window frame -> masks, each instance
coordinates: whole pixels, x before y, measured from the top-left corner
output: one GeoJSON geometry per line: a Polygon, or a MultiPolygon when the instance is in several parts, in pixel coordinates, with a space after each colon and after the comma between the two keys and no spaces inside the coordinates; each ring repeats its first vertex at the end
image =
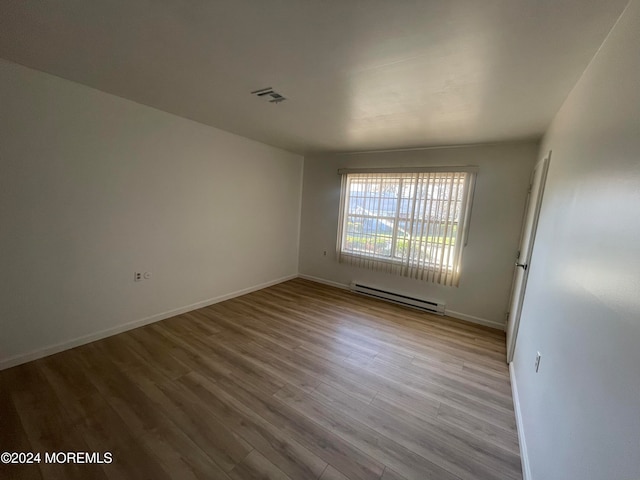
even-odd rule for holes
{"type": "MultiPolygon", "coordinates": [[[[478,168],[474,166],[445,166],[443,167],[423,167],[364,169],[341,169],[337,171],[342,177],[338,232],[336,247],[338,258],[341,262],[365,264],[367,268],[382,269],[380,264],[387,264],[395,270],[407,271],[420,270],[424,277],[424,270],[432,273],[431,277],[451,277],[451,282],[444,280],[452,285],[458,285],[463,250],[468,243],[469,227],[476,179],[478,168]],[[440,264],[431,257],[423,261],[412,259],[410,255],[404,257],[398,254],[398,241],[402,239],[397,234],[402,222],[409,223],[412,230],[415,223],[420,224],[420,228],[428,234],[430,222],[427,214],[421,219],[401,217],[401,213],[403,198],[412,203],[414,212],[417,201],[422,201],[416,188],[410,197],[403,197],[403,175],[409,174],[417,177],[409,177],[418,184],[420,180],[419,174],[442,173],[446,175],[462,173],[467,174],[462,185],[463,190],[461,200],[454,200],[461,203],[459,217],[448,224],[448,228],[456,228],[456,238],[445,234],[441,243],[424,241],[424,244],[437,248],[447,248],[447,238],[455,238],[455,244],[452,248],[449,240],[446,263],[441,259],[440,264]],[[378,211],[378,215],[363,213],[350,213],[352,195],[349,174],[378,174],[381,178],[386,174],[395,175],[398,187],[398,195],[395,199],[394,216],[378,211]],[[376,254],[374,245],[373,252],[346,250],[349,219],[354,217],[376,221],[385,221],[393,224],[391,234],[381,236],[391,240],[391,244],[388,255],[376,254]]],[[[445,202],[450,206],[453,200],[449,199],[445,202]]],[[[373,238],[378,239],[377,228],[373,238]]],[[[380,207],[380,197],[378,197],[378,210],[380,207]]],[[[406,276],[415,276],[403,273],[399,273],[406,276]]],[[[455,182],[455,176],[450,182],[455,182]]],[[[411,233],[407,238],[411,239],[411,233]]]]}

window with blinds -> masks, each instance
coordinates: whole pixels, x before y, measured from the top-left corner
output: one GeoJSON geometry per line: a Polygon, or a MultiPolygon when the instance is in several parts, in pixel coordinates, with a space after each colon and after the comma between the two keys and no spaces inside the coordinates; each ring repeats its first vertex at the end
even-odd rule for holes
{"type": "Polygon", "coordinates": [[[454,168],[445,169],[435,168],[416,171],[390,171],[386,169],[365,171],[342,170],[342,189],[337,250],[339,261],[362,267],[374,269],[441,284],[455,286],[459,283],[462,254],[467,235],[475,171],[474,167],[454,168]]]}

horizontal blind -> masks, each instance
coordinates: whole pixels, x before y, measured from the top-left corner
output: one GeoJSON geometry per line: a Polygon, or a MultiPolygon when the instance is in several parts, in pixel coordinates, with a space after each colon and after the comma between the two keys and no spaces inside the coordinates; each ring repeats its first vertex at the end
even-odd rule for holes
{"type": "Polygon", "coordinates": [[[463,246],[466,236],[471,195],[471,186],[476,172],[458,168],[453,171],[436,169],[408,172],[370,171],[366,173],[343,173],[337,248],[338,258],[340,262],[450,286],[458,286],[463,246]]]}

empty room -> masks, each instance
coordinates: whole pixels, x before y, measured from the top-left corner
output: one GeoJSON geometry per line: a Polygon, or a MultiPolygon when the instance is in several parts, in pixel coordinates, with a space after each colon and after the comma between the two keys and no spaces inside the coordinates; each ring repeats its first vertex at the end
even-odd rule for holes
{"type": "Polygon", "coordinates": [[[640,480],[640,0],[162,0],[2,0],[0,10],[0,479],[442,480],[640,480]]]}

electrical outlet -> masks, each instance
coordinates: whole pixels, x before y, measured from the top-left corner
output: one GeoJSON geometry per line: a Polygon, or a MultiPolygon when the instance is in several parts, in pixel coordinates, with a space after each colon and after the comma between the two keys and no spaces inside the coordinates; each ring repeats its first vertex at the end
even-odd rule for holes
{"type": "Polygon", "coordinates": [[[134,275],[134,281],[137,282],[141,281],[143,278],[143,274],[140,272],[135,272],[134,275]]]}
{"type": "Polygon", "coordinates": [[[535,372],[538,373],[540,364],[541,356],[540,352],[537,352],[536,356],[535,365],[535,372]]]}
{"type": "Polygon", "coordinates": [[[152,277],[152,273],[150,272],[144,272],[143,277],[145,279],[150,279],[152,277]]]}
{"type": "Polygon", "coordinates": [[[327,252],[325,249],[323,252],[323,256],[327,256],[327,252]]]}

